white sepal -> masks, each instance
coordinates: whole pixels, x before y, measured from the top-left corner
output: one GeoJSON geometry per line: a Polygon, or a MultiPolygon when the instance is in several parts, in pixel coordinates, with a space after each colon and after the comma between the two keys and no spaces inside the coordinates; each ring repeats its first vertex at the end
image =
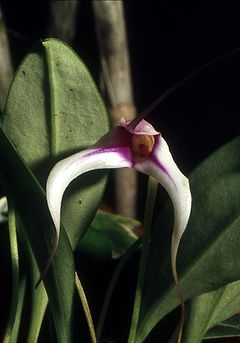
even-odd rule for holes
{"type": "Polygon", "coordinates": [[[171,260],[173,275],[176,282],[178,282],[178,279],[176,269],[176,260],[179,244],[188,222],[191,210],[191,202],[192,202],[190,189],[188,180],[182,173],[177,166],[169,150],[167,143],[161,136],[157,136],[155,140],[155,145],[152,154],[149,158],[134,165],[134,168],[157,179],[160,184],[166,189],[172,201],[174,210],[174,224],[172,236],[171,255],[171,260]]]}
{"type": "Polygon", "coordinates": [[[127,167],[131,167],[132,163],[125,156],[119,148],[117,152],[114,148],[98,148],[94,149],[89,149],[75,154],[58,162],[51,171],[47,180],[46,193],[47,201],[50,212],[54,222],[57,234],[57,241],[58,241],[60,230],[61,205],[64,192],[72,180],[81,175],[92,170],[103,169],[107,169],[127,167]]]}

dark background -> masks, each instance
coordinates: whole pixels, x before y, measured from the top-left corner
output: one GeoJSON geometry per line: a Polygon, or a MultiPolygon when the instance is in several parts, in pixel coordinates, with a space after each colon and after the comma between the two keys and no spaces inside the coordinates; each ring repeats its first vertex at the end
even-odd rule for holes
{"type": "MultiPolygon", "coordinates": [[[[205,1],[182,5],[169,1],[125,1],[125,9],[134,91],[137,108],[140,112],[172,85],[202,65],[220,56],[240,48],[240,12],[237,5],[233,5],[228,1],[205,1]]],[[[240,96],[240,51],[233,55],[213,64],[184,85],[170,96],[150,115],[149,119],[162,133],[167,140],[181,169],[186,173],[190,172],[196,165],[216,149],[239,134],[240,96]]],[[[2,7],[8,30],[13,61],[15,69],[27,52],[37,40],[48,36],[49,14],[49,2],[1,1],[2,7]]],[[[94,18],[89,1],[82,1],[79,8],[77,20],[77,33],[72,46],[84,60],[97,82],[99,78],[99,68],[98,49],[95,35],[94,18]]]]}
{"type": "MultiPolygon", "coordinates": [[[[240,13],[237,6],[228,1],[208,1],[182,5],[169,1],[124,1],[125,8],[135,99],[139,112],[148,106],[152,101],[176,82],[209,61],[240,47],[240,13]]],[[[228,141],[239,133],[240,94],[240,71],[239,67],[240,59],[240,52],[231,57],[214,64],[182,87],[173,94],[153,112],[150,118],[167,139],[177,161],[185,172],[189,172],[198,163],[216,148],[228,141]]],[[[49,18],[49,2],[21,2],[1,1],[8,29],[14,65],[17,66],[21,60],[37,39],[47,37],[49,18]]],[[[97,82],[99,74],[99,63],[93,16],[90,1],[81,1],[77,19],[77,33],[72,45],[84,60],[97,82]]]]}
{"type": "MultiPolygon", "coordinates": [[[[140,112],[165,91],[174,84],[203,65],[235,50],[234,55],[214,63],[177,90],[152,112],[148,119],[161,132],[168,143],[175,159],[181,170],[187,174],[199,163],[216,149],[239,134],[240,94],[240,13],[237,6],[228,1],[210,1],[180,4],[170,1],[124,1],[134,92],[137,110],[140,112]]],[[[49,21],[49,1],[43,2],[23,2],[1,1],[9,35],[11,50],[15,68],[37,40],[48,37],[49,21]]],[[[71,45],[77,51],[88,67],[93,76],[98,84],[100,71],[98,48],[95,33],[95,24],[90,1],[80,1],[77,18],[77,24],[76,35],[71,45]]],[[[146,188],[145,180],[140,177],[139,200],[145,195],[146,188]]],[[[138,205],[138,217],[142,219],[144,205],[141,200],[138,205]]],[[[112,202],[112,195],[106,195],[107,202],[112,202]]]]}

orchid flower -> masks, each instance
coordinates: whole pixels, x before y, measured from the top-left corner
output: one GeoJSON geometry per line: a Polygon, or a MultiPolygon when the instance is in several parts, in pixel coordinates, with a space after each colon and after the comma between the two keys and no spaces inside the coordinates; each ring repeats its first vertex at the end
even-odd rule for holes
{"type": "Polygon", "coordinates": [[[48,268],[54,255],[58,244],[60,229],[60,219],[62,198],[65,190],[71,181],[82,174],[96,169],[131,168],[153,177],[166,189],[172,201],[174,210],[174,223],[171,247],[171,258],[172,270],[175,282],[178,284],[178,279],[176,269],[176,258],[180,240],[187,225],[191,209],[191,196],[188,179],[181,173],[173,159],[166,142],[161,135],[144,119],[138,118],[131,121],[126,121],[123,117],[119,125],[115,127],[108,133],[101,138],[93,147],[77,153],[57,163],[51,171],[47,181],[47,188],[46,192],[48,205],[56,230],[56,237],[51,254],[46,269],[48,268]]]}

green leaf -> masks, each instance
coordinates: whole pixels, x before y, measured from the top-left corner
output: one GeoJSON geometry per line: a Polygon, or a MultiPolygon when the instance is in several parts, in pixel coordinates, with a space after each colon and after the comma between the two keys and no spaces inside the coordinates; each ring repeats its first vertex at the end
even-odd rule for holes
{"type": "Polygon", "coordinates": [[[16,221],[13,200],[10,195],[9,201],[9,206],[8,206],[6,197],[3,197],[0,202],[0,215],[2,213],[4,221],[8,220],[12,266],[12,296],[11,309],[7,329],[5,330],[4,343],[17,340],[22,314],[23,305],[26,292],[26,285],[30,275],[30,281],[31,297],[27,297],[28,307],[31,302],[30,318],[28,322],[28,337],[26,342],[30,343],[34,343],[38,341],[38,339],[43,318],[48,302],[47,295],[43,283],[40,284],[36,293],[35,285],[40,273],[28,242],[24,236],[23,228],[21,227],[19,221],[16,225],[16,221]],[[21,268],[21,275],[19,278],[19,259],[18,250],[17,231],[16,226],[18,227],[18,231],[22,230],[20,234],[24,253],[27,260],[28,268],[21,268]],[[31,272],[29,274],[29,267],[31,272]]]}
{"type": "Polygon", "coordinates": [[[28,265],[26,273],[30,282],[28,284],[29,289],[28,290],[28,297],[27,299],[30,313],[28,323],[28,329],[27,334],[26,343],[37,343],[42,325],[42,323],[46,310],[48,303],[48,298],[43,282],[40,283],[37,289],[35,289],[36,281],[39,277],[39,269],[35,260],[31,247],[29,243],[24,235],[24,230],[21,224],[22,223],[18,223],[19,229],[22,234],[21,237],[21,242],[23,246],[25,256],[28,265]]]}
{"type": "MultiPolygon", "coordinates": [[[[15,319],[12,327],[8,326],[7,331],[4,338],[3,339],[3,343],[16,342],[17,342],[19,336],[19,331],[22,318],[23,306],[26,294],[27,277],[26,276],[22,277],[19,281],[18,288],[17,301],[16,306],[15,319]],[[8,330],[11,329],[11,331],[8,330]]],[[[9,323],[10,325],[13,323],[9,323]]]]}
{"type": "MultiPolygon", "coordinates": [[[[91,145],[108,130],[109,123],[104,106],[92,79],[83,63],[75,53],[67,46],[58,40],[48,39],[37,45],[26,57],[18,69],[10,90],[4,111],[3,126],[15,147],[38,178],[41,183],[45,188],[46,178],[53,164],[59,159],[68,154],[91,145]]],[[[95,212],[102,195],[105,183],[102,173],[96,173],[91,176],[83,176],[78,184],[73,183],[72,190],[68,191],[65,197],[63,205],[63,221],[74,249],[81,236],[88,226],[95,212]]],[[[42,191],[35,179],[29,190],[29,197],[33,192],[36,199],[30,204],[30,197],[25,201],[25,190],[22,186],[23,199],[29,207],[18,204],[21,217],[25,231],[30,229],[30,221],[45,215],[45,219],[40,220],[38,229],[40,233],[43,225],[49,232],[45,238],[45,244],[50,242],[54,235],[50,228],[52,223],[49,217],[42,191]],[[24,211],[30,213],[31,219],[22,216],[24,211]],[[31,210],[34,205],[35,211],[31,210]]],[[[57,332],[65,314],[66,323],[60,330],[63,342],[70,335],[73,282],[73,274],[69,278],[69,294],[61,309],[53,310],[57,332]]],[[[33,293],[33,306],[40,303],[46,304],[46,296],[40,288],[33,293]]],[[[45,248],[45,258],[37,256],[40,247],[36,248],[35,236],[31,243],[35,256],[42,269],[48,254],[45,248]]],[[[73,263],[70,249],[65,246],[66,251],[63,252],[62,269],[65,264],[64,254],[70,263],[69,274],[71,274],[73,263]]],[[[59,275],[54,275],[54,283],[64,272],[59,265],[56,270],[59,275]]],[[[60,299],[56,299],[58,290],[49,303],[59,306],[60,299]]],[[[8,180],[12,187],[18,180],[8,180]]],[[[39,315],[37,321],[39,330],[41,319],[39,315]]],[[[27,231],[26,236],[33,234],[27,231]]],[[[54,293],[54,285],[50,292],[54,293]]],[[[38,225],[31,225],[37,229],[38,225]]],[[[66,236],[63,241],[67,243],[66,236]]],[[[63,286],[62,292],[66,292],[63,286]]],[[[22,176],[20,171],[18,177],[22,176]]],[[[20,177],[19,182],[23,182],[20,177]]],[[[62,297],[59,292],[58,297],[62,297]]]]}
{"type": "Polygon", "coordinates": [[[239,337],[240,335],[240,318],[238,313],[237,315],[236,315],[217,325],[209,330],[206,334],[204,338],[205,340],[210,339],[216,338],[231,337],[239,337]]]}
{"type": "Polygon", "coordinates": [[[132,319],[130,327],[128,339],[128,343],[135,342],[140,313],[143,296],[143,288],[145,279],[145,275],[147,266],[148,257],[150,246],[151,231],[152,225],[153,216],[154,208],[156,200],[158,185],[158,181],[154,178],[150,176],[148,180],[148,186],[147,197],[144,215],[144,220],[143,227],[144,225],[143,242],[141,252],[136,289],[134,302],[132,314],[132,319]]]}
{"type": "MultiPolygon", "coordinates": [[[[46,200],[43,190],[32,173],[27,167],[10,142],[0,126],[0,157],[1,171],[8,185],[11,189],[11,193],[13,197],[16,212],[22,223],[23,230],[27,240],[29,241],[40,270],[43,270],[51,247],[51,241],[55,235],[55,230],[47,208],[46,200]]],[[[57,335],[59,343],[71,342],[72,328],[71,329],[72,321],[73,302],[74,290],[74,263],[72,250],[64,228],[62,228],[60,238],[58,250],[55,256],[52,264],[44,280],[55,325],[57,335]]]]}
{"type": "MultiPolygon", "coordinates": [[[[107,131],[109,126],[108,119],[104,106],[94,83],[85,66],[76,54],[65,44],[57,40],[47,39],[36,45],[34,49],[28,54],[19,67],[11,86],[2,119],[3,126],[15,147],[31,170],[37,177],[44,188],[47,176],[53,164],[59,159],[65,156],[92,144],[107,131]]],[[[64,198],[63,207],[63,222],[67,230],[72,247],[76,247],[78,241],[88,226],[95,213],[103,192],[105,181],[102,172],[92,173],[91,177],[87,175],[73,183],[64,198]]],[[[44,196],[35,179],[28,188],[20,187],[21,191],[24,195],[22,200],[26,202],[25,207],[18,202],[18,208],[26,235],[30,239],[33,252],[41,270],[47,258],[50,242],[55,234],[50,230],[52,222],[48,215],[44,196]],[[43,227],[50,232],[45,234],[45,248],[38,257],[41,239],[38,238],[39,244],[36,249],[36,237],[30,231],[30,225],[41,232],[43,227]],[[30,193],[27,202],[24,196],[28,189],[30,193]],[[40,217],[44,217],[35,225],[33,220],[40,217]],[[27,213],[33,218],[27,218],[27,213]],[[32,195],[33,201],[29,202],[32,195]]],[[[73,285],[73,265],[72,254],[65,234],[63,231],[63,253],[58,247],[58,254],[62,253],[62,260],[56,268],[52,267],[54,281],[51,287],[47,289],[58,335],[62,341],[69,341],[71,328],[73,285]],[[63,268],[65,264],[64,255],[70,265],[67,275],[69,275],[69,286],[65,289],[58,280],[64,272],[63,268]],[[61,292],[66,292],[70,293],[65,298],[61,307],[59,303],[62,297],[61,292]],[[65,319],[66,323],[63,325],[59,323],[65,319]],[[54,272],[60,274],[54,276],[54,272]],[[58,287],[54,289],[57,283],[58,287]],[[55,296],[51,297],[54,292],[55,296]]],[[[38,315],[31,317],[29,339],[37,339],[33,332],[39,331],[47,300],[43,288],[38,288],[37,292],[33,290],[32,311],[39,304],[44,305],[38,315]]],[[[33,259],[29,256],[29,261],[32,265],[32,276],[36,277],[36,270],[33,259]]],[[[21,167],[14,165],[16,178],[19,167],[19,183],[22,176],[21,167]]],[[[16,180],[10,179],[6,176],[11,187],[15,187],[16,180]]],[[[28,178],[33,176],[26,175],[26,184],[28,178]]],[[[57,255],[54,260],[58,261],[57,255]]]]}
{"type": "Polygon", "coordinates": [[[240,281],[237,281],[213,291],[199,295],[191,300],[188,307],[188,319],[185,327],[183,341],[185,343],[197,342],[201,342],[204,338],[205,334],[210,328],[224,320],[236,314],[240,307],[240,281]]]}
{"type": "Polygon", "coordinates": [[[22,312],[22,306],[25,293],[26,280],[21,282],[19,276],[19,256],[16,225],[16,220],[14,206],[11,197],[8,198],[8,204],[6,198],[2,198],[2,206],[4,213],[8,210],[8,226],[9,232],[10,250],[12,270],[12,281],[11,306],[9,318],[3,341],[5,343],[13,341],[17,341],[18,337],[19,330],[22,312]]]}
{"type": "Polygon", "coordinates": [[[31,290],[31,310],[28,330],[28,334],[26,342],[29,343],[37,343],[39,338],[40,331],[42,326],[42,322],[45,314],[48,303],[48,299],[45,288],[43,283],[41,283],[36,291],[35,286],[34,288],[35,284],[36,276],[40,274],[39,273],[36,263],[35,264],[32,256],[33,273],[32,271],[31,286],[30,284],[31,290]]]}
{"type": "MultiPolygon", "coordinates": [[[[74,51],[65,44],[55,39],[46,39],[39,44],[28,54],[19,67],[16,74],[10,90],[4,111],[3,126],[13,144],[44,187],[51,168],[55,162],[63,157],[93,144],[110,128],[107,114],[97,89],[86,67],[74,51]]],[[[64,198],[62,213],[63,223],[67,231],[72,247],[75,248],[78,241],[92,220],[102,196],[105,183],[103,172],[98,172],[85,175],[71,185],[64,198]]]]}
{"type": "Polygon", "coordinates": [[[129,247],[136,241],[137,237],[134,233],[133,230],[139,226],[140,226],[140,222],[136,220],[118,215],[106,212],[99,210],[91,224],[89,229],[83,238],[80,242],[77,249],[95,258],[106,259],[119,258],[123,254],[124,254],[129,247]]]}
{"type": "MultiPolygon", "coordinates": [[[[240,275],[239,253],[240,249],[240,240],[235,238],[239,236],[240,216],[240,160],[239,156],[240,142],[239,137],[217,151],[199,166],[191,175],[190,181],[193,199],[192,213],[188,227],[182,240],[177,262],[179,274],[185,298],[189,299],[202,293],[207,292],[239,279],[240,275]]],[[[173,219],[172,209],[170,207],[161,213],[160,218],[155,228],[152,239],[152,248],[150,253],[142,307],[138,331],[137,342],[142,342],[149,333],[161,319],[178,305],[179,301],[171,273],[170,260],[170,247],[173,219]]]]}

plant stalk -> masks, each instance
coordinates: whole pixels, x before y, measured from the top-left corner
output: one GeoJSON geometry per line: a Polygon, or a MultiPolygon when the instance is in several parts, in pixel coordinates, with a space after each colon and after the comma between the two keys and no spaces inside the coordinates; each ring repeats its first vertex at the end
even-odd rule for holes
{"type": "Polygon", "coordinates": [[[145,210],[144,222],[144,226],[143,243],[140,261],[138,278],[136,290],[133,310],[132,319],[128,341],[128,343],[134,343],[136,335],[140,312],[142,299],[142,295],[144,284],[145,274],[146,272],[150,241],[152,224],[152,220],[154,207],[157,191],[158,186],[158,182],[153,178],[149,176],[148,187],[147,198],[145,210]]]}
{"type": "MultiPolygon", "coordinates": [[[[92,3],[95,18],[97,39],[98,41],[104,89],[108,99],[111,119],[113,126],[119,123],[120,119],[124,116],[128,120],[135,118],[135,108],[133,94],[130,65],[124,13],[123,1],[92,1],[92,3]]],[[[123,215],[134,218],[136,217],[136,198],[137,180],[135,171],[131,169],[123,169],[115,171],[116,207],[116,212],[123,215]]]]}

